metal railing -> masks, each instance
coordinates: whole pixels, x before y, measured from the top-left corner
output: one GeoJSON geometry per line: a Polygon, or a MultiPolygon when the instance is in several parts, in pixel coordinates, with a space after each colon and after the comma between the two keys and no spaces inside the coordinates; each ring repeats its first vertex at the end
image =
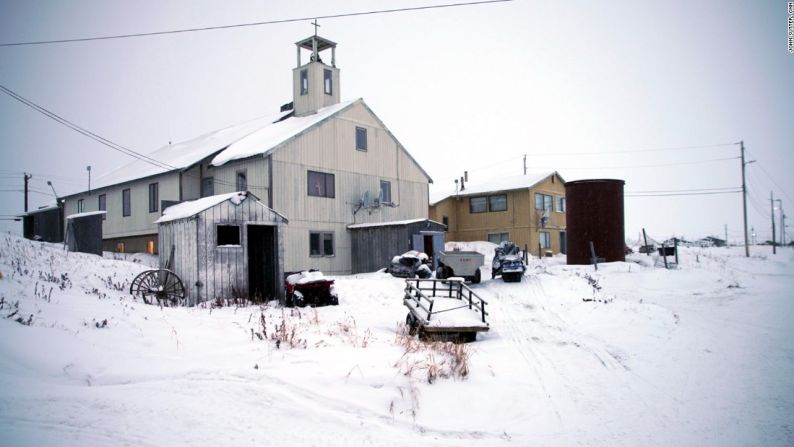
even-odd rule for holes
{"type": "Polygon", "coordinates": [[[485,307],[488,303],[480,297],[462,281],[453,280],[425,279],[406,279],[405,295],[405,299],[414,302],[417,307],[423,309],[427,314],[427,320],[430,321],[431,317],[434,313],[439,313],[454,310],[459,308],[446,309],[441,311],[433,311],[435,298],[453,298],[461,300],[468,303],[458,308],[467,307],[476,312],[480,313],[482,323],[486,322],[487,313],[485,307]]]}

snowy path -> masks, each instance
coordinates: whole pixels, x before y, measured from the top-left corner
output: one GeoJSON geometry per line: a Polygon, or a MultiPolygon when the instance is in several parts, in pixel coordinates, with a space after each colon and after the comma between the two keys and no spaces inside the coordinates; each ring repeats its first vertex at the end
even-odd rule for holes
{"type": "MultiPolygon", "coordinates": [[[[794,254],[790,251],[744,259],[738,251],[694,250],[685,251],[680,270],[654,268],[652,260],[633,257],[634,262],[605,264],[601,268],[564,266],[556,260],[532,261],[530,273],[520,284],[489,280],[473,287],[489,304],[490,329],[470,345],[469,375],[464,379],[447,378],[428,384],[422,368],[408,375],[401,369],[407,354],[396,332],[407,311],[402,304],[403,281],[378,273],[336,278],[341,305],[292,314],[275,307],[163,309],[134,302],[117,285],[146,267],[136,263],[63,253],[48,246],[6,238],[0,246],[0,408],[0,445],[28,446],[185,445],[323,445],[410,446],[533,445],[545,446],[794,445],[794,298],[794,254]],[[269,337],[282,319],[295,329],[294,348],[256,339],[260,314],[266,316],[269,337]]],[[[419,351],[409,361],[442,361],[431,351],[419,351]]]]}

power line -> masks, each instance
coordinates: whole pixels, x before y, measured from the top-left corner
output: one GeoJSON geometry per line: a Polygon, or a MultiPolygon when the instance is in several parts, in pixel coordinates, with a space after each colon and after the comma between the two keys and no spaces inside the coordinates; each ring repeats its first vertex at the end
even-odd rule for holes
{"type": "Polygon", "coordinates": [[[538,153],[527,153],[527,156],[553,156],[557,155],[566,156],[597,155],[613,154],[636,153],[650,152],[673,151],[699,149],[706,149],[738,145],[740,143],[717,143],[719,144],[700,145],[650,148],[609,151],[581,152],[560,152],[538,153]]]}
{"type": "Polygon", "coordinates": [[[632,194],[628,193],[624,194],[624,197],[654,197],[677,196],[686,196],[723,194],[730,194],[741,193],[741,190],[736,190],[734,191],[726,191],[704,192],[688,192],[676,193],[654,194],[632,194]]]}
{"type": "Polygon", "coordinates": [[[557,167],[555,168],[545,167],[541,169],[553,169],[560,170],[564,169],[573,170],[591,170],[614,169],[652,168],[676,166],[701,164],[740,159],[740,157],[728,157],[724,158],[720,158],[687,162],[679,162],[662,164],[640,165],[609,166],[568,167],[557,167]]]}
{"type": "Polygon", "coordinates": [[[0,47],[34,45],[54,44],[116,39],[131,38],[182,33],[239,28],[305,21],[316,19],[327,19],[391,13],[468,6],[497,3],[508,2],[513,0],[484,0],[480,1],[411,7],[346,13],[295,18],[264,21],[236,24],[192,28],[150,32],[79,38],[51,40],[5,43],[1,43],[0,47]]]}
{"type": "Polygon", "coordinates": [[[122,146],[75,124],[39,105],[25,98],[0,84],[0,90],[13,98],[52,119],[100,143],[117,151],[166,170],[174,170],[179,168],[174,167],[122,146]]]}
{"type": "Polygon", "coordinates": [[[720,187],[716,188],[693,189],[675,190],[660,190],[638,191],[626,191],[626,194],[633,194],[656,193],[668,193],[691,192],[717,192],[719,191],[734,192],[740,189],[740,187],[720,187]]]}

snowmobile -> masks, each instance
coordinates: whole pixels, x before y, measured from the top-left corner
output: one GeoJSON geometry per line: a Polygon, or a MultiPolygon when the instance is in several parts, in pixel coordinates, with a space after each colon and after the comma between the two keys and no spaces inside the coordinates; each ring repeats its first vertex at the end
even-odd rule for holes
{"type": "Polygon", "coordinates": [[[393,258],[391,263],[387,271],[393,276],[404,278],[413,278],[417,277],[423,279],[430,278],[432,271],[428,265],[429,261],[427,254],[412,250],[393,258]]]}
{"type": "Polygon", "coordinates": [[[517,246],[513,243],[509,241],[502,241],[495,250],[494,257],[492,263],[492,278],[501,275],[504,282],[520,282],[526,269],[523,259],[517,246]]]}

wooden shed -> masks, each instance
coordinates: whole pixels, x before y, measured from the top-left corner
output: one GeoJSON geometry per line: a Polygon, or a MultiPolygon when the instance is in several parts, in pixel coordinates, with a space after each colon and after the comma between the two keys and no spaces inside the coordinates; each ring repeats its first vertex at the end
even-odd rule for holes
{"type": "Polygon", "coordinates": [[[174,205],[164,210],[163,216],[156,221],[158,225],[160,266],[164,268],[173,254],[170,266],[182,281],[186,291],[186,303],[191,305],[215,299],[248,298],[259,300],[279,299],[283,293],[284,250],[283,235],[287,219],[266,206],[254,195],[249,192],[236,192],[207,197],[174,205]]]}
{"type": "Polygon", "coordinates": [[[438,253],[444,249],[446,225],[424,218],[410,220],[363,224],[356,224],[347,226],[351,233],[352,257],[352,273],[372,272],[389,266],[393,257],[404,253],[410,250],[415,250],[426,253],[430,258],[433,270],[437,267],[438,253]]]}
{"type": "Polygon", "coordinates": [[[66,229],[65,240],[67,247],[70,252],[79,252],[99,255],[102,256],[103,247],[102,240],[103,235],[102,224],[103,216],[107,213],[104,211],[96,211],[92,212],[88,212],[73,214],[66,217],[66,229]]]}
{"type": "Polygon", "coordinates": [[[62,205],[54,204],[21,215],[23,222],[23,236],[28,239],[56,243],[64,241],[64,209],[62,205]]]}

